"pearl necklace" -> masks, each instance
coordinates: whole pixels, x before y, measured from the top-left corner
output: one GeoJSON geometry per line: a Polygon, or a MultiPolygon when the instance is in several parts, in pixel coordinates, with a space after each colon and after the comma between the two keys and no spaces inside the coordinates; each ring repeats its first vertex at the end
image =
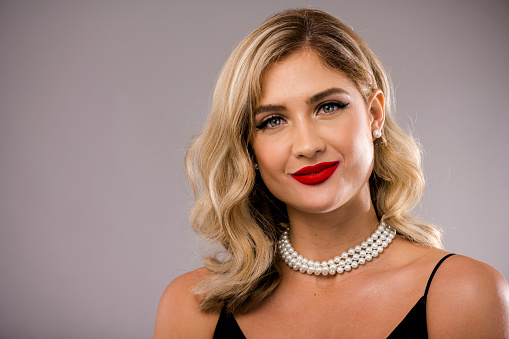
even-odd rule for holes
{"type": "Polygon", "coordinates": [[[319,275],[332,275],[350,271],[378,256],[392,241],[396,235],[396,231],[381,221],[376,231],[361,244],[349,249],[347,252],[343,252],[341,256],[337,256],[333,259],[321,262],[308,259],[299,254],[292,246],[289,240],[289,228],[287,227],[278,241],[278,247],[283,259],[290,267],[303,273],[319,275]]]}

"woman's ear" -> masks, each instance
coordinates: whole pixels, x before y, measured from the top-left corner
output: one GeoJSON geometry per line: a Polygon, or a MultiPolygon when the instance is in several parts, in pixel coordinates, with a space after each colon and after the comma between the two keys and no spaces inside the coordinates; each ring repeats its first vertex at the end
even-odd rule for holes
{"type": "Polygon", "coordinates": [[[376,139],[377,131],[381,132],[385,121],[385,105],[384,96],[383,92],[379,89],[375,89],[370,96],[368,102],[368,108],[371,118],[371,128],[372,136],[374,133],[373,139],[376,139]]]}

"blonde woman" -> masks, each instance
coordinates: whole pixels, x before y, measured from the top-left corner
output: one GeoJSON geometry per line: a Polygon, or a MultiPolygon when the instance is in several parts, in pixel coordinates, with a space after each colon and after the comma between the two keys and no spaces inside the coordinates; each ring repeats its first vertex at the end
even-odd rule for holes
{"type": "Polygon", "coordinates": [[[509,288],[503,277],[492,267],[464,256],[451,254],[441,249],[440,233],[432,226],[417,220],[409,213],[421,197],[424,185],[419,149],[414,140],[397,126],[392,116],[392,92],[388,76],[378,58],[362,39],[347,26],[323,11],[300,9],[279,13],[266,21],[239,44],[226,63],[217,82],[210,118],[188,151],[186,161],[188,175],[197,199],[190,215],[195,232],[220,249],[204,259],[206,267],[183,275],[170,284],[160,300],[154,338],[427,338],[509,338],[509,288]]]}

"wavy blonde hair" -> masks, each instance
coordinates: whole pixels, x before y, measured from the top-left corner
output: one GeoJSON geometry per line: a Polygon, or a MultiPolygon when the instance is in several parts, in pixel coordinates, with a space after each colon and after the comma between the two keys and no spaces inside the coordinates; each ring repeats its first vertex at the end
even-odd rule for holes
{"type": "Polygon", "coordinates": [[[232,313],[248,311],[267,296],[277,286],[280,277],[275,244],[282,230],[281,223],[287,221],[285,206],[269,192],[254,169],[251,142],[253,130],[253,111],[257,107],[261,93],[261,80],[267,68],[278,60],[305,48],[315,51],[327,67],[341,71],[353,81],[366,100],[374,89],[380,89],[385,95],[385,122],[381,138],[375,140],[373,171],[370,178],[371,198],[379,219],[388,223],[401,235],[415,242],[441,248],[441,234],[432,226],[418,221],[409,213],[421,199],[424,186],[420,149],[415,140],[398,127],[392,117],[393,94],[389,78],[379,59],[359,35],[342,22],[322,11],[307,9],[297,9],[282,12],[268,19],[244,39],[232,53],[221,72],[214,92],[211,113],[203,131],[196,138],[188,150],[186,157],[186,169],[196,200],[191,212],[190,221],[195,231],[205,239],[221,246],[204,258],[205,265],[212,272],[211,276],[195,287],[195,293],[203,294],[201,306],[203,310],[219,310],[226,303],[227,310],[232,313]]]}

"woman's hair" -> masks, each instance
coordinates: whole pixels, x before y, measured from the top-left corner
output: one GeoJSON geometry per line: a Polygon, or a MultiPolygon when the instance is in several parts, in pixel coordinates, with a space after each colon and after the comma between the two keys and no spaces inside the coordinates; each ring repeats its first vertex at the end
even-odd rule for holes
{"type": "Polygon", "coordinates": [[[202,310],[217,310],[225,305],[230,312],[244,312],[255,306],[277,286],[280,277],[275,244],[287,219],[285,206],[269,192],[254,168],[251,144],[254,129],[253,112],[259,103],[262,91],[261,80],[268,67],[291,54],[304,49],[310,49],[319,55],[326,67],[343,72],[357,87],[366,100],[374,89],[380,89],[385,97],[385,121],[381,138],[374,140],[374,167],[369,180],[372,201],[379,219],[392,226],[401,235],[415,242],[436,247],[441,247],[440,233],[433,227],[418,221],[409,213],[421,199],[424,186],[420,149],[413,138],[396,125],[391,113],[393,97],[390,81],[379,59],[358,34],[337,19],[322,11],[306,9],[284,11],[270,18],[244,39],[232,53],[221,72],[214,92],[211,113],[203,131],[196,138],[188,150],[186,157],[186,169],[196,200],[189,219],[195,231],[209,242],[220,246],[204,258],[205,265],[212,272],[211,276],[195,287],[195,292],[203,295],[201,306],[202,310]]]}

